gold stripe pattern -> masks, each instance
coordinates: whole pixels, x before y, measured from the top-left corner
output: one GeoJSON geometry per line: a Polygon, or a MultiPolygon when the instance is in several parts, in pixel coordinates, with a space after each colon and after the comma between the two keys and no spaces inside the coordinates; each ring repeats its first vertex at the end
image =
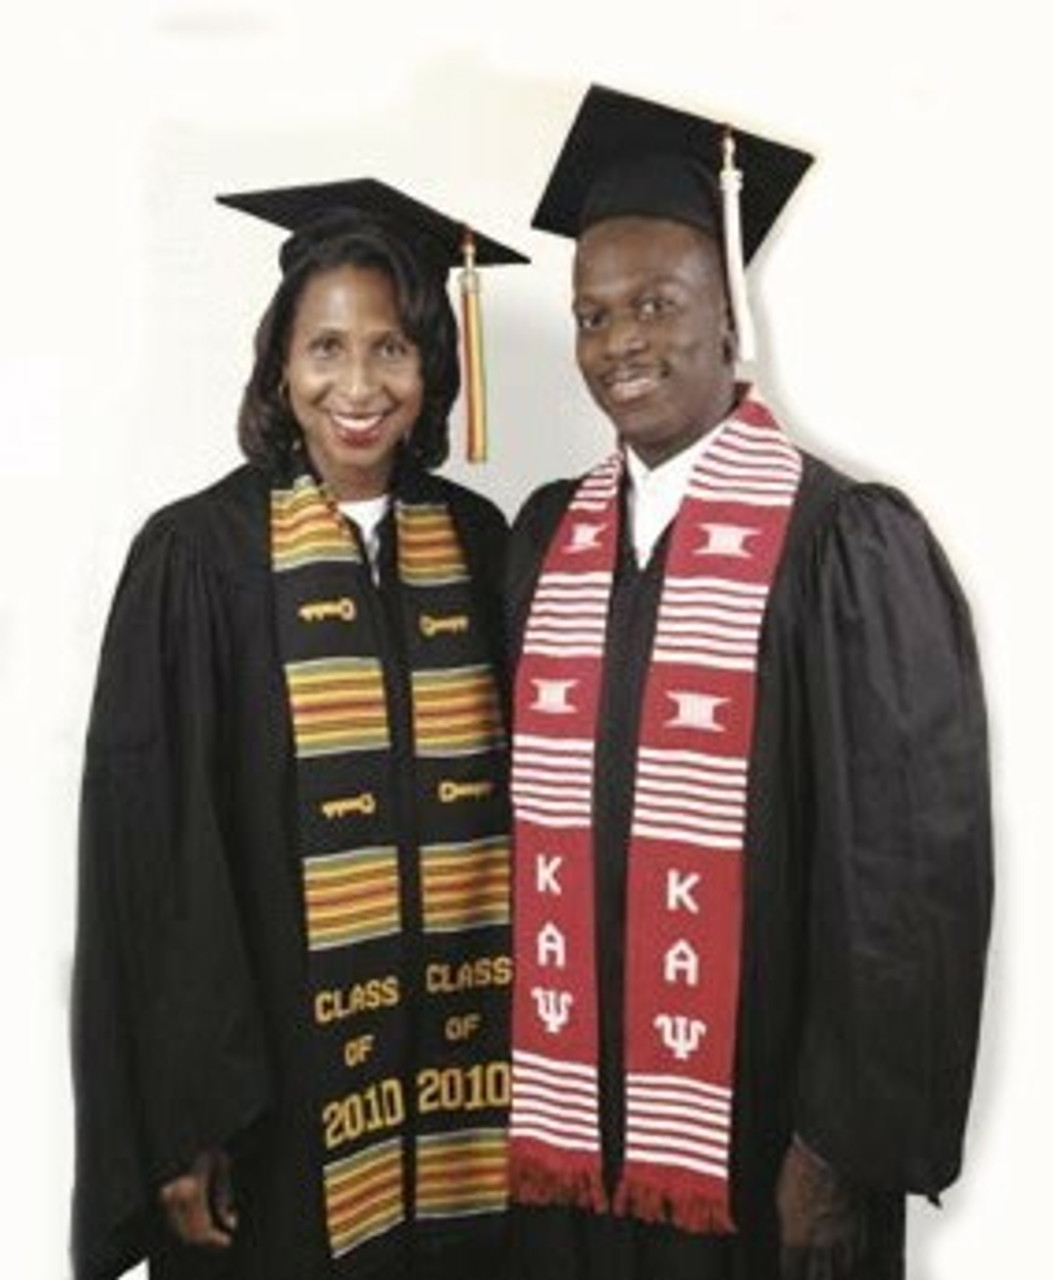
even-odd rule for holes
{"type": "Polygon", "coordinates": [[[484,665],[438,670],[413,671],[413,700],[416,747],[419,755],[428,757],[473,755],[500,748],[505,744],[505,736],[497,688],[491,670],[484,665]]]}
{"type": "Polygon", "coordinates": [[[393,846],[379,846],[304,859],[304,875],[308,945],[311,950],[326,950],[396,933],[400,926],[397,849],[393,846]]]}
{"type": "Polygon", "coordinates": [[[431,845],[421,848],[421,862],[424,926],[428,932],[440,932],[508,924],[510,913],[510,843],[506,834],[469,842],[431,845]]]}
{"type": "Polygon", "coordinates": [[[389,728],[381,664],[376,658],[342,657],[287,663],[286,668],[292,711],[297,756],[303,758],[353,751],[386,750],[389,746],[389,728]]]}
{"type": "Polygon", "coordinates": [[[404,582],[417,586],[435,586],[467,581],[468,575],[452,518],[445,506],[426,504],[399,504],[396,509],[400,576],[404,582]]]}
{"type": "Polygon", "coordinates": [[[272,560],[275,570],[282,572],[321,562],[343,561],[358,562],[360,557],[356,544],[338,510],[327,503],[319,504],[319,491],[310,477],[299,477],[292,489],[273,491],[271,501],[272,560]]]}
{"type": "Polygon", "coordinates": [[[449,1134],[423,1135],[418,1138],[416,1201],[418,1218],[465,1216],[501,1212],[507,1206],[507,1135],[504,1129],[475,1129],[449,1134]]]}
{"type": "Polygon", "coordinates": [[[339,1257],[367,1241],[397,1226],[403,1219],[401,1141],[393,1139],[326,1166],[324,1175],[327,1226],[332,1257],[339,1257]]]}

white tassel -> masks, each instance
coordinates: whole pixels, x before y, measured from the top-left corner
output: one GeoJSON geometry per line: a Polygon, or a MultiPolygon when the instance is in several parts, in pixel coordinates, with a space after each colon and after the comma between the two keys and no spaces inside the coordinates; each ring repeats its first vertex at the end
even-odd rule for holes
{"type": "Polygon", "coordinates": [[[736,167],[734,138],[730,129],[726,129],[723,142],[723,162],[720,175],[722,196],[726,267],[732,315],[736,333],[738,359],[746,362],[754,360],[756,352],[755,335],[747,293],[743,255],[739,196],[742,185],[742,172],[736,167]]]}

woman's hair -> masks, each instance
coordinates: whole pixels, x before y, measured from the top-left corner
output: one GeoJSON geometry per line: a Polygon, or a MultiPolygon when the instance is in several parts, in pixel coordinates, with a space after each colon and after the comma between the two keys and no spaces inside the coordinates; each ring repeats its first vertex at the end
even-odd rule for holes
{"type": "Polygon", "coordinates": [[[424,391],[422,410],[405,446],[412,457],[426,469],[436,468],[447,458],[449,447],[449,413],[460,387],[457,325],[445,286],[445,269],[428,261],[383,225],[364,216],[349,215],[340,220],[339,227],[322,235],[294,235],[282,250],[283,279],[256,329],[254,366],[244,391],[238,415],[238,441],[246,459],[269,470],[282,469],[301,436],[284,390],[283,379],[297,306],[307,284],[316,274],[345,266],[377,268],[392,279],[400,322],[405,333],[419,350],[424,391]]]}

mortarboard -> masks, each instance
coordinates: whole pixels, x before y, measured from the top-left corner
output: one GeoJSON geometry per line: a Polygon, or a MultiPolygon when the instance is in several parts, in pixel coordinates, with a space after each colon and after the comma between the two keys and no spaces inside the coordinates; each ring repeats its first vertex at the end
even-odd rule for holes
{"type": "Polygon", "coordinates": [[[449,270],[460,267],[463,359],[465,368],[468,458],[477,462],[486,458],[486,431],[481,319],[479,309],[479,266],[525,263],[530,260],[517,251],[475,231],[468,223],[448,216],[377,179],[363,178],[325,183],[218,195],[218,203],[260,218],[292,233],[281,247],[279,258],[283,273],[288,272],[311,246],[338,235],[364,217],[385,227],[407,245],[426,269],[434,270],[444,281],[449,270]]]}
{"type": "Polygon", "coordinates": [[[531,223],[539,229],[574,238],[591,225],[606,218],[637,215],[672,219],[694,225],[724,241],[727,273],[742,357],[751,358],[750,326],[742,270],[763,241],[814,158],[808,153],[726,124],[594,84],[586,91],[531,223]]]}

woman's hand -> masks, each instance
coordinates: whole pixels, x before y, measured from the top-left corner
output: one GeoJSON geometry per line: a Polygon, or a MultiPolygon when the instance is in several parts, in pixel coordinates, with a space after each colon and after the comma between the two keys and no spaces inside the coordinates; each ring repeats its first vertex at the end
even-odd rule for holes
{"type": "Polygon", "coordinates": [[[184,1244],[217,1248],[228,1248],[238,1224],[232,1194],[229,1155],[218,1149],[200,1154],[193,1162],[188,1172],[164,1184],[159,1191],[159,1199],[170,1229],[184,1244]]]}

